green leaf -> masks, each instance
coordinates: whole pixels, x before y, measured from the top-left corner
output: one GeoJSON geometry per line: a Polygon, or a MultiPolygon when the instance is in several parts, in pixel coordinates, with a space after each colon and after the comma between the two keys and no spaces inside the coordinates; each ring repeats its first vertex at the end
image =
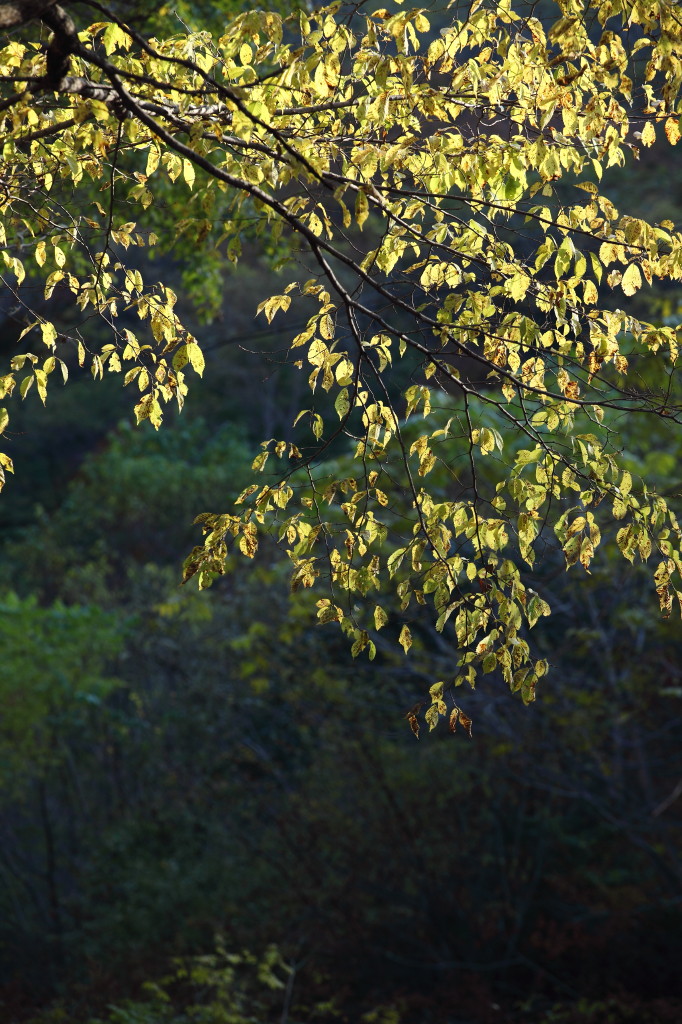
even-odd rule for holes
{"type": "Polygon", "coordinates": [[[358,190],[356,194],[355,209],[355,218],[358,226],[361,230],[368,217],[369,213],[369,206],[367,196],[362,190],[358,190]]]}
{"type": "Polygon", "coordinates": [[[340,420],[343,420],[348,414],[350,410],[350,403],[347,388],[343,388],[336,397],[335,404],[335,408],[340,420]]]}

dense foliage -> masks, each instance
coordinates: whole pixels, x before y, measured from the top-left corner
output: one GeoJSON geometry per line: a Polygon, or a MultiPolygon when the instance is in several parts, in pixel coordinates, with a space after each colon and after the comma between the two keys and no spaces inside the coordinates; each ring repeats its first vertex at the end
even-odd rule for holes
{"type": "Polygon", "coordinates": [[[654,224],[617,208],[601,187],[602,176],[663,136],[678,142],[681,29],[676,4],[563,0],[553,12],[503,4],[450,7],[438,36],[423,10],[356,12],[341,5],[288,16],[251,10],[230,19],[219,34],[197,28],[154,39],[99,5],[20,1],[0,6],[0,25],[21,30],[2,51],[5,284],[27,316],[21,335],[39,349],[13,356],[1,388],[24,398],[33,386],[44,402],[51,373],[67,376],[69,350],[97,376],[120,372],[139,394],[135,416],[159,427],[166,402],[185,403],[187,366],[202,374],[206,362],[199,343],[178,315],[176,294],[167,282],[150,283],[136,254],[177,238],[237,261],[249,232],[264,237],[297,275],[258,306],[269,322],[300,294],[308,323],[289,341],[287,358],[307,373],[311,395],[297,415],[313,436],[270,438],[252,465],[263,474],[274,459],[286,463],[243,490],[233,511],[201,516],[206,541],[187,559],[185,575],[206,587],[223,570],[231,544],[252,559],[261,527],[275,531],[293,563],[293,587],[323,587],[318,618],[339,623],[357,654],[376,655],[378,632],[392,622],[406,654],[413,644],[411,607],[425,603],[458,653],[456,670],[430,688],[429,726],[448,713],[454,728],[461,710],[444,699],[450,686],[495,671],[529,703],[549,664],[532,652],[525,634],[551,606],[529,586],[528,574],[553,530],[569,568],[579,562],[588,572],[603,532],[616,522],[615,542],[626,559],[653,560],[653,582],[665,616],[679,599],[680,533],[674,502],[631,475],[621,455],[620,421],[635,413],[678,421],[677,330],[614,305],[656,281],[676,282],[682,273],[682,238],[669,220],[654,224]],[[35,308],[27,290],[41,279],[45,298],[72,304],[72,323],[56,326],[50,305],[35,308]],[[650,388],[641,375],[649,353],[665,368],[650,388]],[[104,17],[88,27],[73,20],[90,7],[104,17]],[[425,420],[418,434],[399,424],[404,414],[425,420]],[[343,475],[330,472],[329,457],[342,458],[343,475]],[[448,488],[431,484],[438,470],[450,479],[448,488]],[[52,31],[46,46],[37,45],[43,28],[52,31]]]}

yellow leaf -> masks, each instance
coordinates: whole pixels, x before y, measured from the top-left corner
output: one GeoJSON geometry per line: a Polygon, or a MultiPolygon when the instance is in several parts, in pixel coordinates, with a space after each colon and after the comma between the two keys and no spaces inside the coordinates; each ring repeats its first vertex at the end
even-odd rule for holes
{"type": "Polygon", "coordinates": [[[53,324],[49,322],[41,324],[42,339],[45,345],[50,348],[54,348],[57,336],[57,332],[53,324]]]}
{"type": "Polygon", "coordinates": [[[149,150],[148,154],[145,173],[147,177],[151,176],[157,168],[160,160],[160,150],[156,145],[152,145],[149,150]]]}
{"type": "Polygon", "coordinates": [[[642,286],[642,279],[639,267],[633,263],[626,270],[621,281],[621,286],[625,294],[629,296],[633,295],[642,286]]]}
{"type": "Polygon", "coordinates": [[[605,242],[601,244],[599,252],[599,259],[604,266],[608,266],[612,262],[619,261],[621,253],[621,248],[609,242],[605,242]]]}
{"type": "Polygon", "coordinates": [[[665,133],[671,145],[676,145],[681,136],[679,124],[679,119],[674,118],[670,118],[666,121],[665,128],[665,133]]]}
{"type": "MultiPolygon", "coordinates": [[[[287,311],[291,303],[291,296],[283,294],[281,295],[274,295],[260,303],[257,309],[257,313],[264,312],[269,323],[271,323],[277,311],[280,309],[287,311]]],[[[299,335],[294,341],[292,348],[303,343],[301,339],[305,340],[304,335],[299,335]]],[[[306,334],[312,334],[313,328],[306,334]]]]}
{"type": "Polygon", "coordinates": [[[583,284],[583,296],[585,304],[592,305],[598,301],[598,292],[594,283],[589,280],[585,280],[583,284]]]}
{"type": "Polygon", "coordinates": [[[199,376],[202,376],[205,366],[205,362],[202,350],[194,340],[186,345],[186,352],[188,360],[192,367],[199,376]]]}
{"type": "Polygon", "coordinates": [[[649,147],[655,142],[656,136],[654,125],[649,121],[647,121],[644,126],[641,133],[641,141],[643,145],[649,147]]]}
{"type": "Polygon", "coordinates": [[[322,339],[329,340],[333,339],[335,330],[334,326],[334,322],[328,314],[326,314],[320,319],[319,325],[319,329],[322,339]]]}
{"type": "Polygon", "coordinates": [[[172,363],[173,369],[180,372],[189,362],[189,358],[187,352],[187,345],[181,345],[176,351],[173,356],[172,363]]]}
{"type": "Polygon", "coordinates": [[[189,188],[192,189],[195,179],[195,167],[189,159],[183,159],[183,177],[189,188]]]}
{"type": "Polygon", "coordinates": [[[352,382],[354,373],[354,367],[348,358],[342,358],[336,367],[335,372],[337,383],[342,386],[347,386],[352,382]]]}

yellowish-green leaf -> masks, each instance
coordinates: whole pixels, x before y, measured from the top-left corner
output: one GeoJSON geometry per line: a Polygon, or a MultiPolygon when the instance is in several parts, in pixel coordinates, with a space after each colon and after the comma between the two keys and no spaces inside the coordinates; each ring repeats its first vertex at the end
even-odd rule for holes
{"type": "Polygon", "coordinates": [[[347,388],[343,388],[339,393],[335,401],[335,409],[341,421],[348,415],[351,407],[347,388]]]}
{"type": "Polygon", "coordinates": [[[374,621],[375,629],[379,630],[385,626],[388,621],[388,615],[381,606],[377,605],[374,610],[374,621]]]}
{"type": "Polygon", "coordinates": [[[369,213],[369,206],[367,197],[363,190],[358,190],[356,195],[355,210],[355,217],[358,227],[362,228],[368,217],[369,213]]]}
{"type": "Polygon", "coordinates": [[[413,641],[411,632],[408,626],[404,624],[401,629],[399,637],[399,643],[403,648],[406,655],[411,648],[413,641]]]}

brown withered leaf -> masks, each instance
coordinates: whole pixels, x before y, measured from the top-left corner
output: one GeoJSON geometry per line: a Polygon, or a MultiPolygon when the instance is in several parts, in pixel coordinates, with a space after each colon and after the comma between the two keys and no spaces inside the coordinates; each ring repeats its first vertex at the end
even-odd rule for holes
{"type": "Polygon", "coordinates": [[[454,707],[450,714],[449,723],[449,729],[451,733],[455,733],[459,714],[460,713],[458,708],[454,707]]]}
{"type": "Polygon", "coordinates": [[[418,720],[416,714],[408,713],[406,717],[409,723],[411,729],[413,733],[418,740],[419,734],[420,728],[418,720]]]}
{"type": "Polygon", "coordinates": [[[460,709],[459,712],[459,719],[463,727],[468,734],[471,739],[472,735],[472,719],[470,718],[460,709]]]}
{"type": "Polygon", "coordinates": [[[413,707],[406,712],[404,717],[408,719],[412,716],[418,715],[422,707],[424,702],[418,702],[413,705],[413,707]]]}

